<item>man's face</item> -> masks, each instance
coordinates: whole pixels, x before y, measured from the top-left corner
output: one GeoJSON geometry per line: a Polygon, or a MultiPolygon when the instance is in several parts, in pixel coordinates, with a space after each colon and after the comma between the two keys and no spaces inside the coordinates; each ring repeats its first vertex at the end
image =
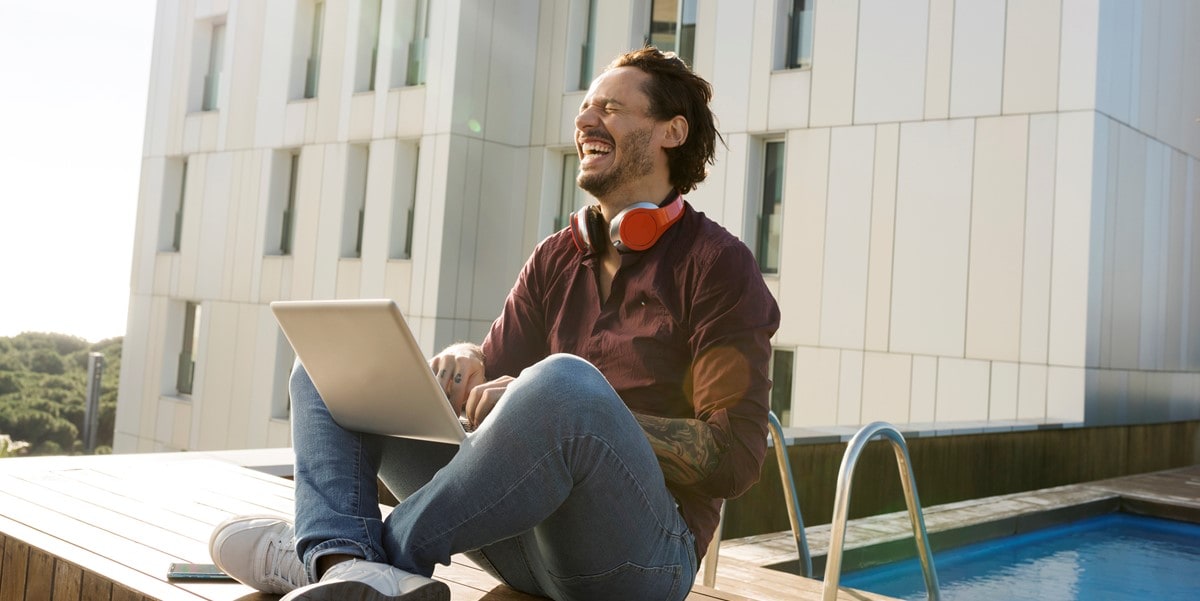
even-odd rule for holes
{"type": "Polygon", "coordinates": [[[576,130],[575,140],[580,160],[580,169],[577,182],[580,187],[598,198],[603,198],[623,187],[635,190],[640,181],[655,173],[657,169],[666,170],[666,156],[658,142],[660,137],[655,120],[649,116],[649,99],[642,90],[642,85],[649,75],[634,67],[620,67],[606,72],[593,81],[575,120],[576,130]]]}

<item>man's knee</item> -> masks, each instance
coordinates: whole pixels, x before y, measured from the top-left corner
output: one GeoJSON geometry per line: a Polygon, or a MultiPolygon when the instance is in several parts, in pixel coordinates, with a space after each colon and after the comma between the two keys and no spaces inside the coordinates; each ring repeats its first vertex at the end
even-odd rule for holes
{"type": "Polygon", "coordinates": [[[563,413],[573,415],[618,409],[625,411],[624,405],[599,370],[585,359],[569,354],[554,354],[531,366],[522,372],[512,387],[512,402],[521,405],[529,404],[534,411],[563,413]]]}

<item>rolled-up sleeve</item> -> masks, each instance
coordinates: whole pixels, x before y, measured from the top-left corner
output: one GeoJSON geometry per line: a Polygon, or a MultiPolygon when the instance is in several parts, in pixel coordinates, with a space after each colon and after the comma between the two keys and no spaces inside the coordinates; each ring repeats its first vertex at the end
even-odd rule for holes
{"type": "Polygon", "coordinates": [[[688,488],[697,493],[714,498],[731,498],[740,495],[758,480],[766,449],[767,417],[771,384],[768,371],[771,351],[770,340],[778,327],[780,318],[778,306],[763,280],[756,263],[744,245],[723,246],[700,276],[691,308],[693,362],[690,375],[691,396],[696,416],[709,425],[723,449],[719,463],[709,476],[688,488]]]}

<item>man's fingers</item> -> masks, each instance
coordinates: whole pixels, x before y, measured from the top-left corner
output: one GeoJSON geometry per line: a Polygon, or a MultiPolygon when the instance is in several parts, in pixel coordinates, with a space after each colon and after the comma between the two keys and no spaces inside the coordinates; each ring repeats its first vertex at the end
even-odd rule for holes
{"type": "Polygon", "coordinates": [[[469,399],[468,394],[473,387],[483,382],[484,378],[484,366],[477,358],[471,355],[444,352],[431,359],[430,364],[436,379],[456,413],[461,413],[469,399]]]}
{"type": "Polygon", "coordinates": [[[512,378],[505,376],[498,379],[478,385],[472,388],[466,404],[465,415],[473,426],[477,426],[483,422],[500,399],[512,378]]]}

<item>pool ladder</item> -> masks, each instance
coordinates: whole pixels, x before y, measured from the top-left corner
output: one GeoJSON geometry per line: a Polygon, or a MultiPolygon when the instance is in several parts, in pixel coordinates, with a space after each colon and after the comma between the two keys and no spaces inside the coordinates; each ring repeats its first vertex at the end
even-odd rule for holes
{"type": "Polygon", "coordinates": [[[928,542],[928,536],[923,517],[907,447],[903,437],[895,427],[885,422],[874,422],[861,428],[849,442],[839,470],[831,529],[831,535],[825,570],[823,601],[835,601],[837,597],[845,533],[847,525],[853,471],[863,449],[874,436],[881,435],[891,443],[897,461],[899,474],[914,535],[929,600],[937,601],[941,598],[936,571],[928,542]]]}
{"type": "MultiPolygon", "coordinates": [[[[849,442],[839,471],[829,547],[824,578],[823,601],[836,601],[845,533],[847,527],[852,477],[858,459],[868,442],[877,435],[885,437],[891,442],[896,458],[909,516],[913,529],[929,601],[939,601],[940,593],[935,568],[928,544],[928,538],[906,444],[903,437],[895,427],[885,422],[874,422],[860,429],[849,442]]],[[[791,526],[799,557],[799,571],[801,576],[813,578],[812,563],[789,460],[782,426],[774,412],[768,412],[768,422],[777,459],[791,526]]],[[[704,561],[703,580],[706,586],[715,587],[716,569],[725,507],[722,503],[721,519],[704,561]]]]}

